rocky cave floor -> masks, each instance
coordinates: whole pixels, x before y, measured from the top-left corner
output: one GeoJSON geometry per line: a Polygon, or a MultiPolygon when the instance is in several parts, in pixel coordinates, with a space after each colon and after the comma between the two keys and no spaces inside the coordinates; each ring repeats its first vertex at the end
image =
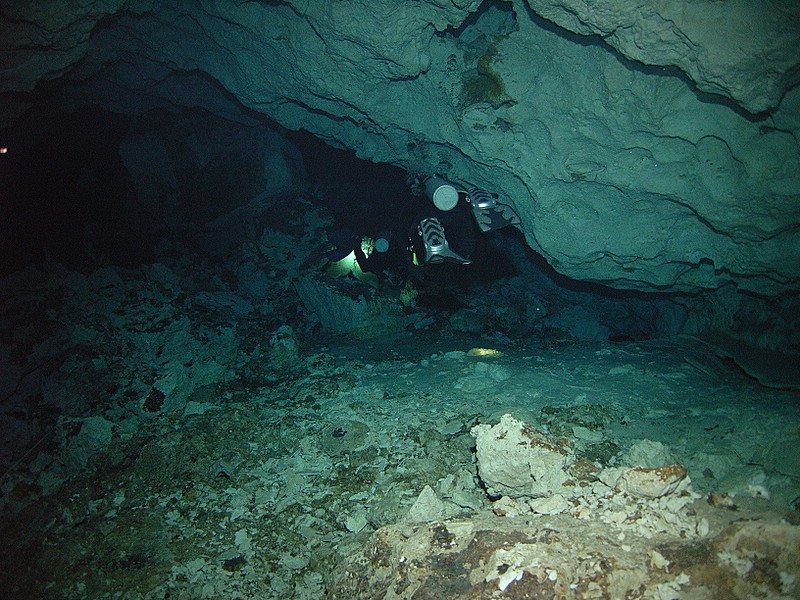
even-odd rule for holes
{"type": "MultiPolygon", "coordinates": [[[[620,343],[576,342],[553,335],[518,340],[464,335],[432,328],[359,340],[304,328],[298,314],[290,327],[257,310],[207,267],[156,264],[136,271],[100,268],[87,276],[56,267],[47,272],[30,269],[2,281],[3,363],[2,592],[3,598],[541,598],[554,596],[588,598],[787,598],[800,596],[800,394],[763,387],[689,338],[620,343]],[[568,492],[555,499],[490,497],[477,469],[475,425],[499,423],[506,414],[570,449],[568,492]],[[654,498],[623,492],[601,473],[627,466],[642,470],[676,464],[689,473],[675,488],[654,498]]],[[[285,300],[284,315],[297,302],[285,300]]],[[[285,288],[274,301],[293,295],[285,288]]]]}

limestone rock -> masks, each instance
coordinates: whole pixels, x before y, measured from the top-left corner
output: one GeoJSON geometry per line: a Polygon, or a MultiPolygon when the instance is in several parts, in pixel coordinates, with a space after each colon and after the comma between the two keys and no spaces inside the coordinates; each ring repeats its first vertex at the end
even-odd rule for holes
{"type": "Polygon", "coordinates": [[[358,509],[354,513],[347,515],[344,521],[345,528],[352,533],[357,533],[361,531],[366,527],[368,523],[365,509],[358,509]]]}
{"type": "Polygon", "coordinates": [[[554,495],[546,498],[539,498],[529,501],[529,504],[534,513],[548,515],[555,515],[563,513],[574,507],[565,497],[559,494],[554,495]]]}
{"type": "Polygon", "coordinates": [[[72,472],[78,472],[86,467],[92,456],[106,449],[112,441],[114,424],[101,416],[93,416],[72,422],[68,419],[64,419],[61,426],[66,430],[69,425],[78,425],[77,434],[65,441],[64,462],[72,472]]]}
{"type": "Polygon", "coordinates": [[[659,498],[673,492],[687,475],[685,468],[678,464],[672,464],[654,468],[636,467],[623,471],[616,483],[616,487],[621,491],[643,498],[659,498]]]}
{"type": "Polygon", "coordinates": [[[588,0],[527,0],[528,5],[540,15],[571,31],[585,35],[597,35],[626,57],[649,65],[676,66],[689,76],[701,90],[729,97],[751,112],[756,113],[777,107],[784,94],[792,72],[800,63],[800,8],[796,2],[788,0],[766,4],[740,0],[721,2],[710,1],[674,2],[667,0],[621,0],[599,4],[588,0]]]}
{"type": "Polygon", "coordinates": [[[516,517],[530,512],[530,508],[522,500],[508,497],[509,496],[503,496],[492,504],[492,510],[496,516],[511,517],[516,517]]]}
{"type": "Polygon", "coordinates": [[[409,322],[409,317],[403,314],[401,305],[382,298],[367,298],[363,294],[356,298],[351,297],[335,286],[321,280],[307,277],[295,282],[295,289],[307,310],[324,326],[338,333],[343,333],[364,339],[400,330],[409,322]]]}
{"type": "Polygon", "coordinates": [[[332,597],[366,599],[378,597],[430,597],[471,599],[501,597],[550,598],[613,598],[742,597],[763,598],[796,597],[800,588],[800,527],[765,521],[734,523],[701,544],[677,536],[652,538],[610,536],[606,523],[571,520],[563,515],[551,516],[543,515],[536,518],[489,517],[409,528],[403,524],[384,527],[375,532],[368,549],[347,557],[333,575],[328,592],[332,597]]]}
{"type": "Polygon", "coordinates": [[[473,474],[465,469],[461,469],[456,475],[450,475],[439,481],[436,487],[442,498],[448,500],[453,504],[459,507],[476,511],[482,507],[484,499],[483,491],[478,488],[473,474]]]}
{"type": "Polygon", "coordinates": [[[408,515],[408,520],[412,522],[426,522],[435,521],[446,517],[447,511],[444,503],[430,486],[425,486],[410,509],[408,515]]]}
{"type": "Polygon", "coordinates": [[[471,432],[476,439],[476,450],[480,477],[485,484],[490,495],[507,496],[512,498],[548,496],[561,489],[570,476],[564,471],[574,455],[571,444],[565,438],[551,438],[506,413],[497,425],[476,425],[471,432]]]}
{"type": "Polygon", "coordinates": [[[270,337],[268,354],[270,365],[277,369],[285,369],[297,363],[299,359],[298,352],[298,341],[296,335],[290,326],[286,325],[282,325],[270,337]]]}
{"type": "Polygon", "coordinates": [[[623,464],[630,467],[644,467],[653,468],[677,462],[675,455],[669,447],[662,443],[657,441],[646,439],[635,440],[623,454],[621,458],[623,464]]]}

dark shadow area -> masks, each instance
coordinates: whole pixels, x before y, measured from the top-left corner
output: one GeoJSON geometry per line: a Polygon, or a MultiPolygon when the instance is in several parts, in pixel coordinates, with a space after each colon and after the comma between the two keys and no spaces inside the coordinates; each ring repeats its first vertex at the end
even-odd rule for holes
{"type": "Polygon", "coordinates": [[[513,3],[505,0],[484,0],[478,8],[473,12],[457,27],[450,26],[443,32],[438,35],[448,35],[458,39],[463,33],[476,25],[486,13],[494,9],[503,13],[511,13],[516,20],[516,14],[513,3]]]}
{"type": "MultiPolygon", "coordinates": [[[[337,149],[305,131],[290,132],[262,117],[258,125],[233,122],[196,107],[178,112],[154,109],[131,123],[128,118],[92,107],[65,114],[37,107],[9,135],[10,153],[0,156],[6,192],[3,273],[9,273],[28,264],[56,263],[89,273],[101,266],[135,267],[166,260],[184,262],[206,261],[220,269],[220,276],[248,286],[282,285],[314,273],[308,269],[332,252],[347,253],[365,237],[389,239],[391,250],[375,272],[385,293],[396,294],[408,282],[413,286],[417,309],[434,313],[440,326],[450,327],[452,314],[461,312],[457,327],[479,334],[497,331],[516,338],[566,327],[573,335],[625,341],[676,333],[685,317],[656,318],[676,296],[619,290],[562,276],[526,244],[522,233],[514,227],[476,234],[470,264],[413,266],[408,243],[418,215],[408,207],[426,201],[403,168],[359,159],[353,151],[337,149]],[[279,263],[264,258],[276,242],[288,245],[279,263]],[[251,264],[246,257],[251,247],[258,248],[262,258],[251,264]],[[309,254],[301,268],[291,262],[295,253],[309,254]],[[309,224],[321,217],[325,224],[316,229],[309,224]],[[241,283],[243,268],[253,282],[241,283]],[[278,278],[268,284],[264,277],[278,278]]],[[[355,298],[370,291],[368,286],[355,282],[349,294],[355,298]]]]}
{"type": "Polygon", "coordinates": [[[411,197],[406,171],[389,164],[371,162],[358,158],[352,150],[334,148],[309,132],[284,130],[287,139],[296,146],[303,158],[310,195],[315,202],[329,210],[341,226],[363,234],[385,231],[400,218],[401,212],[411,197]]]}
{"type": "Polygon", "coordinates": [[[3,197],[0,235],[3,239],[1,274],[9,273],[28,264],[51,260],[75,268],[83,268],[100,255],[115,263],[127,265],[145,261],[150,256],[148,246],[151,241],[145,239],[135,215],[128,212],[126,205],[131,190],[128,175],[119,159],[119,146],[128,129],[128,117],[89,106],[73,112],[56,114],[34,110],[12,131],[1,132],[9,151],[0,156],[0,179],[3,197]]]}

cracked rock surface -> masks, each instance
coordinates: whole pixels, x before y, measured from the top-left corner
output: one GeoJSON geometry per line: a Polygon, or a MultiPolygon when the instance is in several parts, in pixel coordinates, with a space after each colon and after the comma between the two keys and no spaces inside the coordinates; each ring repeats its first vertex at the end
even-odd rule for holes
{"type": "Polygon", "coordinates": [[[721,2],[710,0],[687,2],[624,0],[599,4],[585,0],[527,0],[528,5],[540,15],[573,32],[584,35],[597,35],[627,58],[651,65],[680,68],[702,91],[727,96],[753,114],[779,107],[787,87],[792,85],[792,74],[800,63],[800,33],[795,25],[800,15],[797,3],[789,0],[770,3],[768,9],[743,0],[721,2]]]}

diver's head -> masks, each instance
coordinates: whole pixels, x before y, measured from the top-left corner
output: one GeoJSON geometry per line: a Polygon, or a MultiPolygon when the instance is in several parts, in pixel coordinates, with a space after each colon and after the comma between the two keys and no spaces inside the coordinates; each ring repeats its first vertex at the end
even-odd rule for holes
{"type": "Polygon", "coordinates": [[[369,257],[375,249],[375,240],[365,235],[360,242],[360,246],[361,250],[366,257],[369,257]]]}

